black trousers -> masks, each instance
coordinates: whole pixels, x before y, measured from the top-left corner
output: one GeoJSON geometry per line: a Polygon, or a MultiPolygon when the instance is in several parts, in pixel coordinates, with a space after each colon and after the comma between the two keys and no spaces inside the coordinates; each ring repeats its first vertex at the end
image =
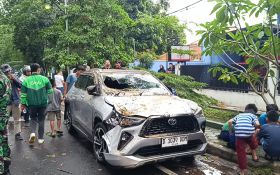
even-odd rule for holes
{"type": "Polygon", "coordinates": [[[30,125],[30,129],[31,133],[36,133],[36,130],[38,124],[38,139],[43,139],[44,135],[44,129],[46,113],[46,107],[30,107],[30,119],[31,117],[30,125]]]}

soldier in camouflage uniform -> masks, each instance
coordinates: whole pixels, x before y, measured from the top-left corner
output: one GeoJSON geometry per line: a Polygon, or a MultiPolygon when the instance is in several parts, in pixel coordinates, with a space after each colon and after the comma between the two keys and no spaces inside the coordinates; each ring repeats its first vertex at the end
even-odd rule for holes
{"type": "Polygon", "coordinates": [[[9,116],[7,110],[7,103],[9,102],[11,93],[11,85],[9,80],[0,70],[0,175],[5,175],[9,174],[10,156],[10,149],[8,144],[7,127],[9,116]]]}

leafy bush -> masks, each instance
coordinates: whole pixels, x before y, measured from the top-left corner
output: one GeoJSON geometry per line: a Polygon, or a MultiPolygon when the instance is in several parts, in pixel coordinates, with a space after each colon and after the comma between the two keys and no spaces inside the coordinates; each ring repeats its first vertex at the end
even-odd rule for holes
{"type": "Polygon", "coordinates": [[[152,72],[153,76],[154,75],[163,82],[166,86],[171,87],[176,89],[177,94],[179,97],[191,100],[199,104],[203,109],[206,118],[212,120],[220,122],[225,122],[227,121],[238,114],[238,112],[232,111],[213,108],[209,106],[217,105],[218,101],[205,95],[200,94],[194,91],[194,90],[198,90],[205,87],[207,84],[199,82],[194,81],[193,77],[187,76],[178,76],[174,74],[158,73],[152,72]]]}
{"type": "Polygon", "coordinates": [[[153,65],[154,60],[158,57],[157,56],[154,52],[140,52],[142,53],[138,53],[137,57],[138,57],[140,64],[139,66],[143,68],[150,69],[153,65]]]}
{"type": "Polygon", "coordinates": [[[182,98],[188,99],[193,101],[197,103],[202,107],[206,107],[211,105],[215,105],[217,104],[217,100],[195,92],[194,90],[196,89],[197,90],[202,88],[206,86],[207,84],[194,81],[194,79],[192,77],[188,76],[179,76],[174,74],[158,73],[152,72],[152,74],[162,81],[166,86],[173,88],[175,88],[178,96],[182,98]]]}

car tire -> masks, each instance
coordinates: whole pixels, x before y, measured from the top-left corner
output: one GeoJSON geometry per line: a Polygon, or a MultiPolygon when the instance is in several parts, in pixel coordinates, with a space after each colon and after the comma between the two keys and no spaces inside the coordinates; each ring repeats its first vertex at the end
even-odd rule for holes
{"type": "Polygon", "coordinates": [[[93,152],[96,159],[99,163],[106,163],[105,158],[103,152],[108,152],[108,148],[106,143],[104,139],[102,137],[107,131],[107,129],[104,124],[100,122],[101,123],[97,123],[94,127],[93,134],[93,152]]]}
{"type": "Polygon", "coordinates": [[[70,133],[72,135],[76,134],[76,132],[74,128],[72,123],[72,119],[71,112],[69,107],[66,107],[65,110],[65,122],[66,128],[69,134],[70,133]]]}

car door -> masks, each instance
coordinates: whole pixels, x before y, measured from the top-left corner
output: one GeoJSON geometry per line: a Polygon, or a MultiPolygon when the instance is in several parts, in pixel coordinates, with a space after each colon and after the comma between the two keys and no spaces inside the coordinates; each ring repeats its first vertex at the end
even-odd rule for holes
{"type": "MultiPolygon", "coordinates": [[[[82,114],[81,115],[81,121],[86,132],[88,136],[90,136],[92,132],[93,117],[93,113],[94,109],[92,105],[92,102],[95,96],[91,95],[89,95],[86,89],[81,93],[83,94],[82,99],[80,102],[81,110],[82,114]]],[[[94,85],[95,83],[94,77],[91,75],[87,75],[86,78],[87,79],[86,82],[87,82],[86,87],[88,87],[94,85]]]]}
{"type": "Polygon", "coordinates": [[[78,109],[77,108],[76,103],[77,105],[77,100],[79,95],[78,93],[81,81],[79,78],[77,80],[71,89],[68,93],[67,96],[67,100],[69,104],[72,118],[73,125],[77,126],[77,120],[76,118],[78,109]]]}
{"type": "Polygon", "coordinates": [[[74,125],[75,125],[83,132],[85,132],[85,127],[83,123],[82,116],[83,118],[83,111],[84,109],[83,104],[82,106],[85,96],[87,81],[88,79],[86,75],[80,75],[80,76],[77,80],[77,81],[75,85],[75,89],[72,89],[75,91],[75,95],[72,109],[75,109],[72,111],[73,117],[73,121],[74,125]]]}

